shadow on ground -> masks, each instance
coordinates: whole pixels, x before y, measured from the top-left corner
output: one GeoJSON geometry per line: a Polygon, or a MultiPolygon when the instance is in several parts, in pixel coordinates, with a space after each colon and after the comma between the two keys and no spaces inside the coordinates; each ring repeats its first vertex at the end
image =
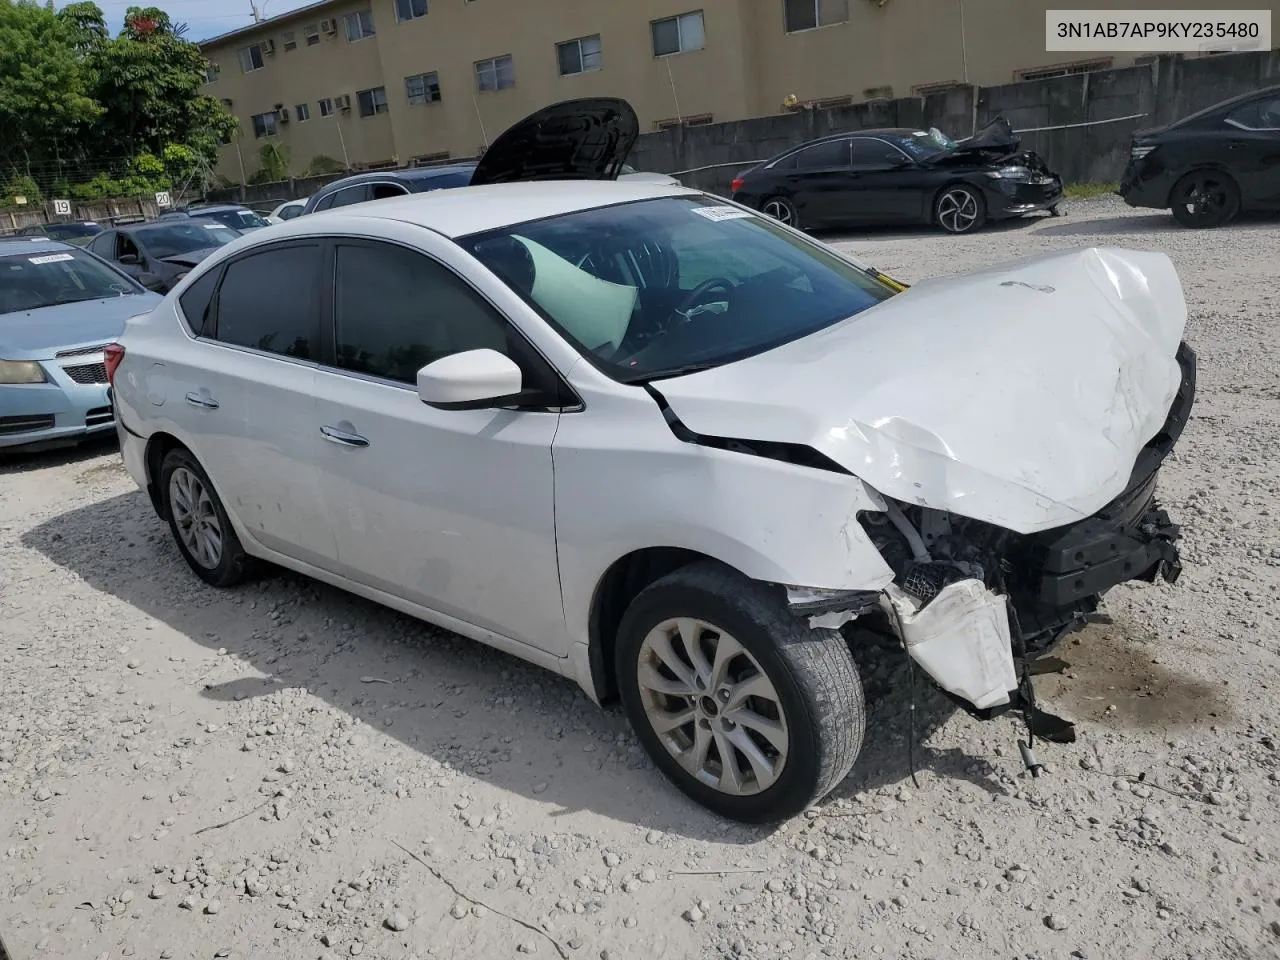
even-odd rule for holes
{"type": "MultiPolygon", "coordinates": [[[[221,680],[233,671],[215,659],[202,693],[214,700],[239,700],[269,694],[283,687],[304,687],[336,708],[441,763],[454,763],[460,754],[510,754],[509,762],[494,762],[484,780],[551,808],[551,818],[585,809],[620,821],[720,843],[755,843],[770,832],[720,821],[683,797],[633,749],[618,742],[628,725],[616,707],[600,711],[569,681],[499,652],[304,577],[278,571],[228,592],[207,587],[189,571],[143,493],[138,490],[76,509],[40,524],[23,536],[23,544],[78,575],[92,588],[113,595],[213,652],[222,647],[264,675],[221,680]]],[[[834,795],[847,796],[900,783],[910,775],[908,736],[912,686],[902,654],[885,641],[853,644],[867,685],[868,721],[865,746],[852,774],[834,795]]],[[[917,747],[916,765],[942,778],[965,779],[994,794],[1003,790],[990,763],[959,750],[917,747]]],[[[955,706],[917,674],[915,686],[917,742],[923,741],[955,712],[955,706]]],[[[1194,690],[1166,670],[1150,685],[1162,698],[1207,703],[1210,692],[1194,690]]],[[[1133,711],[1143,725],[1160,717],[1133,711]]]]}
{"type": "MultiPolygon", "coordinates": [[[[1182,226],[1168,211],[1150,214],[1136,214],[1072,222],[1067,218],[1058,221],[1040,222],[1033,234],[1039,237],[1106,237],[1122,235],[1136,235],[1149,236],[1153,234],[1189,232],[1189,228],[1182,226]]],[[[1251,215],[1240,217],[1228,225],[1215,229],[1227,233],[1259,230],[1274,230],[1276,223],[1275,218],[1251,215]]]]}
{"type": "Polygon", "coordinates": [[[1045,214],[1029,216],[990,222],[979,231],[959,237],[951,238],[938,227],[918,224],[885,226],[870,226],[855,228],[822,228],[809,231],[814,238],[828,244],[843,243],[895,242],[919,239],[952,239],[961,240],[971,237],[981,237],[985,235],[1010,233],[1029,229],[1045,222],[1059,222],[1045,214]]]}

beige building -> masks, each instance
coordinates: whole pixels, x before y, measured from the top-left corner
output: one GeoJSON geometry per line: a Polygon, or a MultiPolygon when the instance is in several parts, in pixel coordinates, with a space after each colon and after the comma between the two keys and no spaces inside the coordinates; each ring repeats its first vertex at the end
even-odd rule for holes
{"type": "MultiPolygon", "coordinates": [[[[990,85],[1131,64],[1135,56],[1046,53],[1044,11],[1065,6],[1052,0],[538,0],[326,0],[202,43],[212,67],[205,91],[226,101],[241,121],[240,135],[220,152],[218,173],[236,182],[258,170],[263,145],[286,144],[291,174],[298,175],[319,155],[357,168],[474,156],[508,125],[545,104],[586,95],[623,96],[635,106],[644,130],[781,113],[788,97],[823,105],[916,94],[960,83],[990,85]]],[[[1125,9],[1181,6],[1174,0],[1124,0],[1125,9]]],[[[1198,9],[1234,5],[1200,0],[1198,9]]],[[[1266,0],[1264,6],[1280,10],[1280,0],[1266,0]]]]}

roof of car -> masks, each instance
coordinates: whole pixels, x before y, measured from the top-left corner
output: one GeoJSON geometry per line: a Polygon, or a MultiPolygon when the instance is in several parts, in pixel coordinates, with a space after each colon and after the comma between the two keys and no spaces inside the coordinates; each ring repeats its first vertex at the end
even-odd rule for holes
{"type": "Polygon", "coordinates": [[[71,244],[41,236],[30,237],[0,237],[0,256],[6,256],[25,253],[36,254],[59,252],[75,252],[82,249],[71,244]]]}
{"type": "Polygon", "coordinates": [[[498,184],[433,191],[371,201],[320,212],[292,220],[273,228],[277,237],[283,235],[280,231],[308,233],[321,228],[315,225],[332,216],[395,220],[416,224],[454,238],[517,224],[589,209],[667,196],[700,195],[700,191],[672,185],[638,181],[541,181],[498,184]]]}

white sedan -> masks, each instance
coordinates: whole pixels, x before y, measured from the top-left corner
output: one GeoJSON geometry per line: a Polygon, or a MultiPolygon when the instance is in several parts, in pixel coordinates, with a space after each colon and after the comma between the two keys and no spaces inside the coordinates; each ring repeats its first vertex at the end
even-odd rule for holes
{"type": "Polygon", "coordinates": [[[1186,311],[1171,263],[1160,254],[1085,249],[900,290],[869,268],[767,217],[695,190],[656,184],[578,181],[477,186],[370,202],[253,232],[205,259],[150,315],[133,319],[108,357],[124,459],[198,577],[219,588],[239,583],[262,560],[290,568],[509,652],[570,678],[599,703],[618,697],[647,752],[682,791],[724,816],[753,823],[790,817],[826,794],[850,771],[864,736],[864,699],[846,628],[854,623],[896,634],[931,679],[979,715],[1028,704],[1015,656],[1047,647],[1096,606],[1099,594],[1125,579],[1177,576],[1176,529],[1151,501],[1156,475],[1188,412],[1195,358],[1180,342],[1186,311]]]}

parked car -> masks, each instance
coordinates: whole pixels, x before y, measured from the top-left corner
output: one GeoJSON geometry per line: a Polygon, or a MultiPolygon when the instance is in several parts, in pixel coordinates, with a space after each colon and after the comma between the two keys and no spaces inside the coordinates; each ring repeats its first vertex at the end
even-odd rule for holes
{"type": "Polygon", "coordinates": [[[617,179],[621,181],[644,182],[668,185],[681,185],[681,181],[676,178],[666,174],[639,171],[629,165],[623,164],[617,179]]]}
{"type": "Polygon", "coordinates": [[[1006,120],[998,118],[973,137],[956,142],[935,129],[925,131],[908,128],[863,130],[820,138],[784,152],[738,175],[731,184],[732,198],[787,224],[805,229],[856,225],[934,224],[950,234],[975,232],[987,222],[1042,211],[1056,212],[1063,193],[1061,178],[1050,170],[1036,153],[1020,150],[1020,141],[1006,120]]]}
{"type": "Polygon", "coordinates": [[[277,223],[284,222],[300,215],[304,212],[308,197],[284,202],[277,206],[265,219],[270,223],[277,223]]]}
{"type": "Polygon", "coordinates": [[[439,166],[389,170],[358,174],[337,180],[323,187],[307,200],[303,213],[307,214],[372,200],[469,185],[476,163],[463,163],[439,166]]]}
{"type": "Polygon", "coordinates": [[[864,735],[863,691],[843,628],[852,623],[896,635],[933,681],[980,716],[1024,708],[1013,650],[1047,650],[1121,581],[1178,576],[1177,528],[1152,500],[1156,479],[1193,403],[1195,356],[1181,341],[1187,311],[1177,275],[1165,254],[1093,248],[1055,254],[898,290],[869,266],[746,207],[689,188],[614,180],[640,129],[626,101],[596,99],[548,107],[504,134],[481,158],[471,187],[375,201],[289,222],[215,252],[108,350],[125,466],[169,526],[189,567],[209,585],[230,587],[267,560],[453,630],[573,678],[594,701],[618,697],[647,752],[681,790],[722,815],[749,822],[788,818],[824,795],[850,771],[864,735]]]}
{"type": "Polygon", "coordinates": [[[28,226],[17,231],[17,236],[41,236],[79,246],[86,246],[90,240],[104,229],[100,224],[94,221],[59,221],[43,224],[28,226]]]}
{"type": "Polygon", "coordinates": [[[1130,206],[1170,210],[1179,223],[1190,228],[1212,228],[1226,224],[1243,211],[1274,211],[1280,208],[1280,86],[1272,86],[1257,92],[1234,97],[1163,127],[1137,132],[1132,141],[1129,161],[1117,192],[1130,206]]]}
{"type": "Polygon", "coordinates": [[[43,238],[0,239],[0,448],[8,452],[72,443],[115,428],[104,363],[104,348],[121,334],[126,319],[154,308],[163,298],[144,289],[128,276],[75,245],[43,238]]]}
{"type": "Polygon", "coordinates": [[[148,288],[160,292],[166,292],[192,268],[217,248],[227,244],[241,236],[240,232],[213,221],[192,217],[187,219],[147,222],[118,227],[103,232],[93,239],[88,248],[97,255],[113,263],[148,288]]]}
{"type": "Polygon", "coordinates": [[[268,222],[261,216],[249,208],[235,204],[213,204],[200,206],[188,206],[185,211],[192,217],[210,219],[232,229],[242,232],[268,226],[268,222]]]}

